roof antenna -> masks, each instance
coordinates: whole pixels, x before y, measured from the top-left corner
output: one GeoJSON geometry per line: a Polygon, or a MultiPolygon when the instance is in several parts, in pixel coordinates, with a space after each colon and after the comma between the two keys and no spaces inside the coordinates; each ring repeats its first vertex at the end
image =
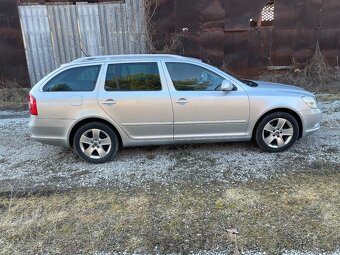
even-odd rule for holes
{"type": "Polygon", "coordinates": [[[81,46],[80,45],[80,49],[83,54],[87,57],[91,57],[91,55],[86,54],[83,50],[81,46]]]}
{"type": "Polygon", "coordinates": [[[91,57],[91,55],[87,54],[83,49],[81,45],[80,43],[80,45],[75,42],[73,38],[69,35],[68,34],[69,39],[71,39],[72,40],[74,45],[78,47],[79,47],[79,48],[83,55],[84,53],[85,57],[91,57]]]}

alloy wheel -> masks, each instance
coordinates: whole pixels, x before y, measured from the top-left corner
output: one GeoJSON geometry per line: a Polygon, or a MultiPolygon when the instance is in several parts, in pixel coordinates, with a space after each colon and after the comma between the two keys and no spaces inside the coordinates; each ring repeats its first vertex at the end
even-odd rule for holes
{"type": "Polygon", "coordinates": [[[262,133],[262,138],[266,145],[272,148],[279,148],[283,147],[288,144],[291,140],[294,134],[294,130],[293,126],[290,121],[284,118],[277,118],[270,120],[264,127],[262,133]]]}
{"type": "Polygon", "coordinates": [[[110,136],[104,131],[100,129],[89,129],[82,134],[79,141],[80,148],[85,155],[90,158],[95,159],[99,159],[103,158],[108,155],[110,151],[112,146],[112,142],[110,136]]]}

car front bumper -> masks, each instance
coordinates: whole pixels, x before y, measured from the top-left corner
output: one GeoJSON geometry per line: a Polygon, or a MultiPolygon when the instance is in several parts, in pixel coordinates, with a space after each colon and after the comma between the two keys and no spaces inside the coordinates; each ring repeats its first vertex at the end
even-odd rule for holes
{"type": "Polygon", "coordinates": [[[321,125],[322,113],[320,109],[313,109],[309,110],[300,112],[300,116],[302,117],[303,124],[303,128],[302,137],[304,137],[314,133],[318,131],[321,127],[321,125]]]}

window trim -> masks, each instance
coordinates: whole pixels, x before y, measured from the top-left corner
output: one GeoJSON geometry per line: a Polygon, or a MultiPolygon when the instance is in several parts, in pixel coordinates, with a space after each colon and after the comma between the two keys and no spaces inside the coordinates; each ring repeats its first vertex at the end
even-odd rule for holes
{"type": "Polygon", "coordinates": [[[163,77],[164,74],[161,63],[159,60],[125,60],[127,61],[122,60],[124,61],[114,61],[106,62],[105,64],[101,89],[106,93],[131,93],[136,92],[141,93],[152,93],[164,91],[165,87],[163,77]],[[105,89],[106,77],[108,70],[108,69],[110,65],[124,64],[138,64],[140,63],[156,63],[158,69],[160,80],[161,85],[161,89],[157,90],[114,90],[110,91],[105,89]]]}
{"type": "MultiPolygon", "coordinates": [[[[168,62],[172,62],[186,63],[195,65],[206,68],[207,69],[217,74],[227,80],[233,83],[237,90],[239,89],[244,90],[244,86],[248,87],[247,86],[247,85],[242,82],[241,79],[236,76],[235,77],[227,72],[223,71],[216,67],[212,65],[204,63],[202,60],[201,62],[195,61],[185,60],[181,61],[175,60],[161,60],[162,68],[164,75],[164,79],[166,80],[166,84],[168,85],[169,90],[173,92],[174,91],[178,92],[174,87],[172,81],[172,80],[166,66],[167,61],[168,62]]],[[[205,91],[208,92],[215,92],[213,91],[205,91]]]]}
{"type": "Polygon", "coordinates": [[[43,93],[90,93],[94,92],[98,88],[98,84],[101,82],[103,69],[103,63],[97,63],[89,63],[78,65],[80,64],[74,65],[70,65],[62,66],[59,68],[53,71],[43,78],[40,82],[42,82],[42,83],[39,87],[39,91],[43,93]],[[58,75],[65,71],[75,68],[83,67],[87,67],[88,66],[98,66],[99,68],[98,74],[97,76],[97,80],[94,86],[93,90],[81,91],[44,91],[44,87],[54,78],[58,75]]]}
{"type": "Polygon", "coordinates": [[[186,64],[193,65],[204,69],[216,75],[222,79],[225,80],[230,80],[225,77],[225,76],[220,74],[204,65],[200,65],[199,63],[188,62],[184,61],[164,61],[163,63],[167,73],[167,78],[168,78],[173,89],[178,92],[221,92],[221,90],[177,90],[174,84],[167,66],[167,63],[171,63],[186,64]]]}

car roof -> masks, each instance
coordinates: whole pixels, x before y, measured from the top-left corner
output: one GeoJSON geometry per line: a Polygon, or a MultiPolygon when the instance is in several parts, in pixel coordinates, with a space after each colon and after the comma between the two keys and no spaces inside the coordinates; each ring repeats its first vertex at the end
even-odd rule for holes
{"type": "Polygon", "coordinates": [[[138,61],[145,60],[155,61],[162,60],[166,61],[183,60],[188,60],[192,61],[203,62],[199,59],[193,58],[176,55],[166,54],[130,54],[126,55],[113,55],[93,56],[85,57],[76,59],[69,64],[83,64],[97,62],[103,62],[124,60],[134,60],[138,61]]]}

